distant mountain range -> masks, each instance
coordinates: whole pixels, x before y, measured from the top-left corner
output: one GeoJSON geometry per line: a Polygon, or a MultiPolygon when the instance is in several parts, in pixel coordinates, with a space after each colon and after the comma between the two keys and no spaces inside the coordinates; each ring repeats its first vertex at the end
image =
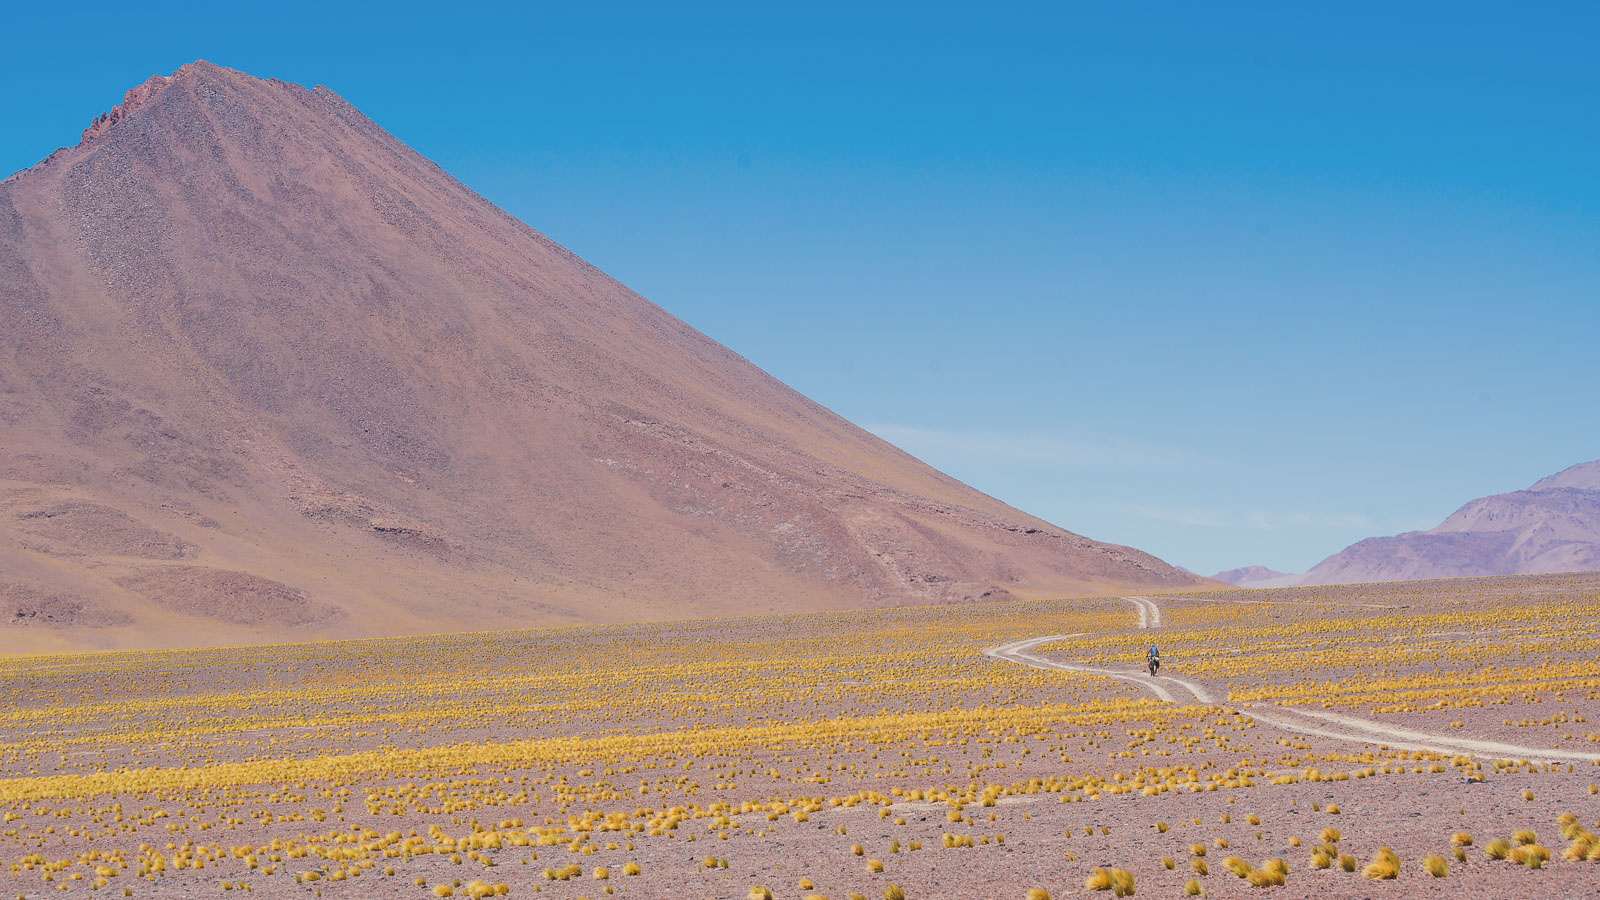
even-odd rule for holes
{"type": "Polygon", "coordinates": [[[1211,576],[1212,579],[1240,587],[1275,587],[1296,584],[1301,575],[1279,572],[1263,566],[1253,565],[1224,571],[1211,576]]]}
{"type": "Polygon", "coordinates": [[[1221,572],[1213,578],[1246,587],[1337,584],[1519,574],[1544,574],[1569,571],[1600,570],[1600,464],[1599,460],[1576,465],[1535,483],[1527,489],[1471,500],[1434,529],[1362,540],[1325,559],[1303,576],[1285,576],[1257,566],[1221,572]]]}
{"type": "Polygon", "coordinates": [[[1600,460],[1573,466],[1524,490],[1480,498],[1467,503],[1433,530],[1362,540],[1318,564],[1299,582],[1307,585],[1519,574],[1535,574],[1600,569],[1600,460]]]}

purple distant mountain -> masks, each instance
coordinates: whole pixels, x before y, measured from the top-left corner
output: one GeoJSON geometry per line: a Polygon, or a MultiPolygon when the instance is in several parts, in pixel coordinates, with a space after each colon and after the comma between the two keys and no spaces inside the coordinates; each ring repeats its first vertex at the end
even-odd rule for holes
{"type": "Polygon", "coordinates": [[[1224,571],[1211,576],[1215,580],[1240,587],[1277,586],[1295,583],[1299,576],[1281,572],[1262,566],[1254,565],[1224,571]]]}
{"type": "Polygon", "coordinates": [[[1312,569],[1299,583],[1309,585],[1600,570],[1600,464],[1600,460],[1572,466],[1523,490],[1481,498],[1467,503],[1433,530],[1365,539],[1328,558],[1312,569]]]}

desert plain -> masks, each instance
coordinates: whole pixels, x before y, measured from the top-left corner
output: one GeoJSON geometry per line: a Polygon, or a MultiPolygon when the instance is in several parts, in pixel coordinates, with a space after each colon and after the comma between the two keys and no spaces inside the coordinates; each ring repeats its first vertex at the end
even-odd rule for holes
{"type": "Polygon", "coordinates": [[[244,647],[11,657],[0,662],[5,701],[0,769],[0,860],[8,893],[20,897],[90,896],[481,897],[935,898],[1152,897],[1583,897],[1600,893],[1600,663],[1600,573],[1287,589],[1009,602],[244,647]],[[1152,679],[1139,664],[1148,644],[1159,644],[1166,666],[1152,679]]]}

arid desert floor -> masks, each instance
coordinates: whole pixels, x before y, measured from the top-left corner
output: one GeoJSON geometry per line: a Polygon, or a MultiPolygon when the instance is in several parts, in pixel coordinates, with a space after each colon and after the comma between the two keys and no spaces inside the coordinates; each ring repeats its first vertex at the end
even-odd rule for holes
{"type": "Polygon", "coordinates": [[[1007,898],[1136,895],[1154,897],[1591,897],[1600,894],[1600,662],[1600,574],[956,606],[223,649],[22,657],[0,660],[5,703],[0,736],[0,858],[14,896],[196,897],[236,892],[297,897],[544,897],[1007,898]],[[1148,644],[1160,644],[1166,667],[1152,680],[1139,665],[1148,644]]]}

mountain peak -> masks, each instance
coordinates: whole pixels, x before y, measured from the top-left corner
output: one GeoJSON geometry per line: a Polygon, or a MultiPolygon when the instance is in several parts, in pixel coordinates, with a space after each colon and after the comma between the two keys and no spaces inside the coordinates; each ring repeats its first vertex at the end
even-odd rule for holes
{"type": "Polygon", "coordinates": [[[1600,459],[1575,465],[1538,481],[1528,489],[1532,491],[1540,491],[1560,489],[1574,489],[1600,491],[1600,459]]]}
{"type": "Polygon", "coordinates": [[[82,134],[80,146],[94,141],[172,85],[195,82],[208,79],[245,80],[258,80],[244,73],[223,67],[202,59],[182,65],[171,75],[154,75],[143,83],[127,91],[122,101],[111,109],[96,116],[82,134]]]}
{"type": "Polygon", "coordinates": [[[174,74],[166,76],[155,75],[143,83],[129,90],[121,101],[108,112],[103,112],[96,116],[82,134],[80,146],[94,141],[178,79],[192,72],[199,66],[209,64],[198,61],[179,68],[174,74]]]}
{"type": "Polygon", "coordinates": [[[155,75],[125,92],[123,99],[109,110],[97,114],[82,132],[76,145],[58,149],[33,166],[15,173],[5,179],[0,184],[8,183],[100,145],[122,124],[158,102],[163,96],[176,87],[185,88],[192,92],[202,85],[244,87],[253,84],[282,85],[286,83],[261,79],[202,59],[182,65],[170,75],[155,75]]]}

